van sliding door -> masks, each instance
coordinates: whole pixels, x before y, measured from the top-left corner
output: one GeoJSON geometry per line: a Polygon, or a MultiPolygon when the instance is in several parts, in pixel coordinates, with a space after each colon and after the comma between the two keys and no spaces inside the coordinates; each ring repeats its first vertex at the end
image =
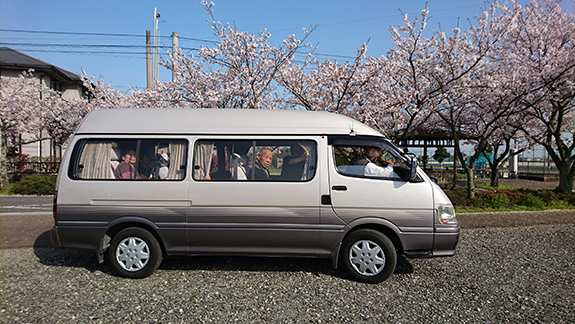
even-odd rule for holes
{"type": "Polygon", "coordinates": [[[317,157],[317,142],[309,137],[301,140],[290,138],[273,139],[267,138],[252,138],[243,140],[217,139],[200,139],[195,142],[193,153],[193,180],[190,184],[189,191],[192,204],[188,218],[188,229],[190,251],[200,253],[252,253],[272,255],[297,254],[302,255],[317,255],[319,239],[319,211],[320,201],[319,188],[320,180],[316,175],[317,157]]]}

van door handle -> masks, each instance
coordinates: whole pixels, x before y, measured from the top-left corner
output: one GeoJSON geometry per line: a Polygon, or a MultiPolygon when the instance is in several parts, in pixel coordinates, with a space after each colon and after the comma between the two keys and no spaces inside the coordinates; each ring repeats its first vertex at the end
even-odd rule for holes
{"type": "Polygon", "coordinates": [[[332,190],[341,191],[346,191],[347,189],[348,188],[344,185],[337,185],[335,186],[334,187],[333,185],[332,190]]]}

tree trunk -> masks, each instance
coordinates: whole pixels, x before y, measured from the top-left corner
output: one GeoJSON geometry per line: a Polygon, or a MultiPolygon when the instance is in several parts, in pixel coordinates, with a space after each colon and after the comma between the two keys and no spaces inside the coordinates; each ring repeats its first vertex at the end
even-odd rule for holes
{"type": "Polygon", "coordinates": [[[566,163],[561,165],[557,165],[559,172],[560,179],[559,180],[559,186],[554,190],[563,193],[568,193],[573,191],[573,183],[575,179],[575,166],[572,162],[569,166],[569,164],[566,163]]]}
{"type": "Polygon", "coordinates": [[[469,167],[467,169],[466,167],[467,181],[467,187],[468,199],[474,199],[475,197],[475,190],[474,173],[474,169],[469,167]]]}
{"type": "Polygon", "coordinates": [[[0,189],[4,189],[8,188],[9,184],[9,181],[7,171],[7,139],[4,132],[0,129],[0,189]]]}
{"type": "Polygon", "coordinates": [[[452,190],[456,188],[457,186],[457,174],[459,154],[459,142],[457,141],[455,141],[456,145],[454,147],[453,169],[453,177],[452,190]]]}
{"type": "Polygon", "coordinates": [[[499,186],[499,169],[497,166],[493,165],[493,166],[491,169],[491,184],[490,182],[491,187],[495,187],[495,188],[499,186]]]}

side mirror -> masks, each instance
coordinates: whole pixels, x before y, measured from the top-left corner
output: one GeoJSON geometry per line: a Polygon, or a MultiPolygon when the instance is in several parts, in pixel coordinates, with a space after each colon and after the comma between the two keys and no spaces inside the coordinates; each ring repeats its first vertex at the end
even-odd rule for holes
{"type": "Polygon", "coordinates": [[[417,169],[418,163],[417,158],[414,153],[409,153],[408,155],[410,158],[409,163],[410,169],[409,176],[409,180],[412,181],[416,179],[417,175],[417,169]]]}

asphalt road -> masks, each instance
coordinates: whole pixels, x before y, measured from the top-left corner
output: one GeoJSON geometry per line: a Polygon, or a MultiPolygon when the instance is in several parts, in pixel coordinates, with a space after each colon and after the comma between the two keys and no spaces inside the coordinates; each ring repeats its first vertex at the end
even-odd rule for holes
{"type": "Polygon", "coordinates": [[[28,213],[36,213],[51,212],[52,210],[53,196],[0,196],[0,214],[8,214],[15,213],[19,214],[28,213]]]}

